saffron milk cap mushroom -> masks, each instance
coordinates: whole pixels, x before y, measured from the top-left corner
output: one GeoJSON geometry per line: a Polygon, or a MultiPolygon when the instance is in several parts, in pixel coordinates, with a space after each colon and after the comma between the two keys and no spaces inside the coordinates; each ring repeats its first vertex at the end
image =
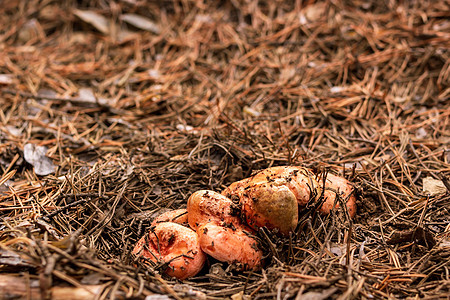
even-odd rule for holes
{"type": "Polygon", "coordinates": [[[200,190],[195,192],[189,197],[187,205],[188,217],[188,221],[191,228],[196,229],[200,225],[205,223],[214,222],[218,224],[232,224],[235,226],[239,226],[243,225],[239,216],[240,214],[239,207],[228,198],[216,192],[208,190],[200,190]]]}
{"type": "Polygon", "coordinates": [[[206,260],[206,255],[201,249],[198,236],[196,232],[189,228],[179,224],[171,222],[163,222],[151,227],[148,233],[143,236],[138,242],[132,252],[137,258],[146,259],[150,260],[156,263],[166,263],[167,267],[165,271],[169,276],[175,277],[181,280],[194,276],[201,270],[206,260]]]}
{"type": "Polygon", "coordinates": [[[203,251],[218,260],[238,265],[243,269],[256,269],[260,267],[262,256],[262,251],[258,249],[258,243],[255,238],[251,235],[252,229],[243,224],[239,216],[239,208],[228,198],[216,192],[205,190],[201,190],[192,194],[188,200],[187,211],[188,209],[188,220],[191,227],[197,230],[201,247],[203,251]]]}
{"type": "MultiPolygon", "coordinates": [[[[350,217],[353,218],[356,214],[356,199],[354,193],[354,188],[350,182],[344,178],[339,176],[328,173],[325,181],[324,202],[319,211],[324,214],[328,214],[333,208],[338,193],[341,199],[346,202],[346,206],[350,217]]],[[[319,177],[319,182],[322,183],[323,173],[319,177]]],[[[340,207],[339,202],[336,202],[336,207],[340,207]]]]}
{"type": "Polygon", "coordinates": [[[295,229],[298,221],[298,209],[297,200],[293,192],[285,185],[278,185],[272,183],[260,183],[248,186],[240,196],[241,209],[249,226],[255,229],[262,227],[266,227],[270,229],[277,229],[283,234],[287,234],[295,229]]]}
{"type": "Polygon", "coordinates": [[[204,252],[220,261],[231,263],[239,265],[241,269],[248,270],[255,270],[261,267],[262,252],[258,247],[256,240],[246,232],[240,228],[231,228],[218,225],[214,223],[206,223],[198,227],[197,231],[199,238],[200,244],[204,252]]]}
{"type": "Polygon", "coordinates": [[[280,166],[265,169],[246,179],[233,183],[221,193],[230,198],[238,197],[248,225],[255,229],[259,227],[265,226],[271,229],[278,229],[282,234],[287,234],[295,228],[298,220],[298,206],[306,206],[311,199],[321,194],[322,188],[315,178],[314,174],[306,168],[293,166],[280,166]]]}

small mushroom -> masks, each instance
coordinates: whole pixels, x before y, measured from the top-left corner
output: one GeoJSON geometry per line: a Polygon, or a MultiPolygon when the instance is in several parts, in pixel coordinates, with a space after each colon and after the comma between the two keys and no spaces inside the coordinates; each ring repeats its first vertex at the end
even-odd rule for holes
{"type": "Polygon", "coordinates": [[[240,265],[241,269],[248,270],[258,270],[261,266],[262,252],[258,247],[256,240],[246,232],[240,228],[233,228],[220,226],[214,223],[206,223],[198,227],[197,232],[199,237],[199,241],[203,251],[218,260],[224,262],[240,265]]]}
{"type": "Polygon", "coordinates": [[[353,188],[350,182],[343,178],[335,175],[329,174],[324,187],[320,183],[320,175],[318,181],[315,175],[308,169],[302,167],[290,166],[279,166],[265,169],[246,179],[233,183],[221,193],[230,198],[238,198],[242,211],[245,216],[247,224],[256,230],[259,227],[265,226],[271,229],[278,229],[282,234],[287,234],[294,229],[298,220],[298,208],[296,204],[301,207],[305,207],[311,200],[321,195],[324,188],[325,188],[324,194],[325,200],[319,211],[327,215],[333,207],[337,191],[342,199],[347,200],[347,209],[352,218],[356,213],[356,200],[353,194],[353,188]],[[295,205],[292,199],[297,200],[295,205]]]}
{"type": "Polygon", "coordinates": [[[319,183],[314,179],[314,175],[307,169],[300,167],[273,167],[261,171],[251,177],[232,184],[221,193],[229,198],[236,197],[240,199],[240,203],[248,225],[256,229],[259,227],[265,226],[271,229],[278,229],[282,234],[287,234],[295,228],[298,220],[298,205],[305,206],[310,200],[314,196],[318,195],[321,190],[319,183]]]}
{"type": "Polygon", "coordinates": [[[206,260],[206,256],[201,249],[198,236],[196,232],[189,228],[173,222],[163,222],[151,227],[150,231],[139,240],[132,252],[137,258],[150,260],[156,263],[164,263],[168,265],[165,271],[169,276],[175,277],[181,280],[194,276],[201,270],[206,260]]]}
{"type": "MultiPolygon", "coordinates": [[[[356,199],[354,193],[354,189],[352,185],[349,181],[342,177],[328,173],[326,176],[325,184],[324,201],[323,205],[320,207],[319,211],[324,214],[329,214],[332,209],[336,198],[338,192],[341,200],[346,201],[346,206],[350,217],[353,218],[356,214],[356,199]]],[[[323,182],[321,180],[323,175],[319,175],[319,182],[323,182]]],[[[336,208],[340,206],[338,201],[336,203],[336,208]]]]}

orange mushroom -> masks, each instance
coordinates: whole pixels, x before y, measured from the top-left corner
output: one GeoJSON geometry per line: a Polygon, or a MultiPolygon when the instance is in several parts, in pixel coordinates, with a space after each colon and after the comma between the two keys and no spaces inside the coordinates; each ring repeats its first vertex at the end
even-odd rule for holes
{"type": "Polygon", "coordinates": [[[242,224],[240,217],[240,208],[228,198],[216,192],[208,190],[201,190],[192,194],[189,198],[187,203],[188,219],[189,225],[195,230],[199,225],[210,222],[214,222],[218,224],[233,224],[236,226],[241,226],[242,224]]]}
{"type": "Polygon", "coordinates": [[[156,263],[166,263],[168,268],[164,271],[170,276],[175,277],[181,280],[194,276],[201,270],[206,260],[206,256],[201,249],[197,233],[191,229],[176,223],[170,222],[157,223],[149,232],[140,239],[131,253],[141,259],[147,259],[156,263]]]}
{"type": "Polygon", "coordinates": [[[214,223],[206,223],[198,227],[197,232],[199,236],[199,242],[204,252],[220,261],[231,263],[239,265],[242,269],[249,270],[255,270],[261,267],[262,252],[258,247],[256,240],[243,230],[239,228],[231,228],[218,225],[214,223]]]}
{"type": "MultiPolygon", "coordinates": [[[[293,166],[282,166],[265,169],[246,179],[233,183],[221,193],[230,198],[238,198],[244,215],[249,226],[255,229],[259,227],[265,226],[271,229],[278,229],[282,234],[287,234],[295,228],[298,220],[298,206],[303,207],[307,205],[310,200],[321,195],[323,187],[316,179],[313,173],[306,168],[293,166]]],[[[325,187],[325,201],[319,210],[324,214],[329,213],[332,207],[338,190],[342,199],[347,199],[347,207],[351,217],[355,215],[356,211],[355,198],[352,194],[353,188],[350,183],[342,177],[332,175],[326,180],[325,187]]]]}
{"type": "Polygon", "coordinates": [[[228,198],[216,192],[205,190],[201,190],[192,194],[188,200],[187,211],[188,209],[188,220],[191,227],[197,230],[201,247],[203,251],[220,261],[241,265],[242,269],[257,269],[261,266],[262,252],[258,248],[258,243],[250,234],[252,230],[243,224],[240,218],[239,207],[228,198]]]}
{"type": "Polygon", "coordinates": [[[318,194],[321,190],[319,183],[314,179],[314,175],[307,169],[300,167],[273,167],[260,171],[251,177],[232,184],[221,193],[229,198],[238,197],[240,201],[247,223],[253,228],[265,226],[271,229],[278,229],[282,234],[286,234],[295,229],[298,219],[298,205],[305,206],[313,196],[318,194]]]}
{"type": "MultiPolygon", "coordinates": [[[[324,196],[325,200],[319,211],[324,214],[329,214],[332,209],[336,198],[338,192],[341,200],[346,201],[346,206],[350,217],[353,218],[356,214],[356,199],[354,193],[354,189],[352,185],[349,181],[342,177],[328,173],[326,176],[325,185],[325,189],[324,196]]],[[[319,175],[319,181],[321,182],[323,175],[319,175]]],[[[336,207],[339,207],[339,202],[336,202],[336,207]]]]}

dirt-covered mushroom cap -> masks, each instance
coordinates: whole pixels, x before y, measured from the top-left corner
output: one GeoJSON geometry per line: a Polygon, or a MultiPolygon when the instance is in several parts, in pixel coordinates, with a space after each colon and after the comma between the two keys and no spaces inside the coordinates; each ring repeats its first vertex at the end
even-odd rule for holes
{"type": "Polygon", "coordinates": [[[312,197],[317,197],[321,192],[321,187],[315,178],[315,176],[309,169],[295,166],[278,166],[265,169],[257,173],[250,177],[237,182],[233,183],[221,193],[229,198],[240,197],[249,187],[264,183],[272,183],[277,186],[281,186],[284,185],[289,188],[296,198],[299,206],[306,206],[312,197]]]}
{"type": "Polygon", "coordinates": [[[240,208],[228,198],[216,192],[208,190],[201,190],[194,193],[189,197],[187,205],[188,217],[188,221],[191,228],[195,229],[199,226],[206,223],[213,222],[219,225],[228,225],[241,226],[242,224],[240,217],[240,208]]]}
{"type": "MultiPolygon", "coordinates": [[[[336,207],[337,209],[340,205],[336,199],[337,193],[339,196],[342,201],[346,201],[346,206],[350,217],[353,218],[356,214],[356,199],[354,193],[354,188],[350,182],[344,178],[339,176],[328,173],[326,176],[324,198],[324,202],[319,211],[324,214],[328,214],[332,210],[336,200],[336,207]]],[[[322,183],[322,174],[319,177],[319,182],[322,183]]]]}
{"type": "Polygon", "coordinates": [[[138,241],[132,253],[138,258],[144,258],[157,263],[166,263],[167,267],[165,271],[170,276],[175,277],[181,280],[194,276],[201,270],[206,260],[206,256],[201,249],[197,233],[189,228],[173,222],[163,222],[151,227],[150,231],[138,241]]]}
{"type": "Polygon", "coordinates": [[[295,229],[298,219],[298,207],[296,197],[288,187],[284,185],[276,185],[273,183],[258,183],[260,184],[251,185],[242,193],[240,199],[242,212],[245,216],[246,222],[252,228],[257,229],[260,227],[266,227],[270,229],[277,229],[283,234],[287,234],[295,229]]]}
{"type": "Polygon", "coordinates": [[[220,226],[214,223],[207,223],[198,227],[197,231],[199,238],[200,244],[204,252],[220,261],[239,265],[241,269],[248,270],[257,270],[261,267],[262,252],[258,247],[257,241],[247,232],[241,228],[233,228],[220,226]]]}

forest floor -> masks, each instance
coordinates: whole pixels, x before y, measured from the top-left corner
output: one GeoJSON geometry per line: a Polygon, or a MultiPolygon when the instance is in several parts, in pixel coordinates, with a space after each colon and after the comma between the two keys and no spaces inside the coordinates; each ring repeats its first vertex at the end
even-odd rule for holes
{"type": "Polygon", "coordinates": [[[170,299],[394,299],[450,299],[450,3],[446,1],[247,1],[241,0],[207,1],[182,0],[150,1],[126,0],[106,1],[33,0],[2,2],[0,15],[0,298],[47,299],[170,299]],[[188,196],[201,188],[220,192],[228,185],[261,169],[282,165],[301,166],[346,177],[356,187],[357,215],[352,221],[339,211],[323,217],[309,208],[300,211],[301,223],[288,238],[265,232],[259,234],[265,257],[264,267],[257,272],[239,271],[210,259],[198,276],[182,281],[167,277],[162,264],[149,268],[134,260],[130,252],[156,216],[165,210],[185,207],[188,196]]]}

